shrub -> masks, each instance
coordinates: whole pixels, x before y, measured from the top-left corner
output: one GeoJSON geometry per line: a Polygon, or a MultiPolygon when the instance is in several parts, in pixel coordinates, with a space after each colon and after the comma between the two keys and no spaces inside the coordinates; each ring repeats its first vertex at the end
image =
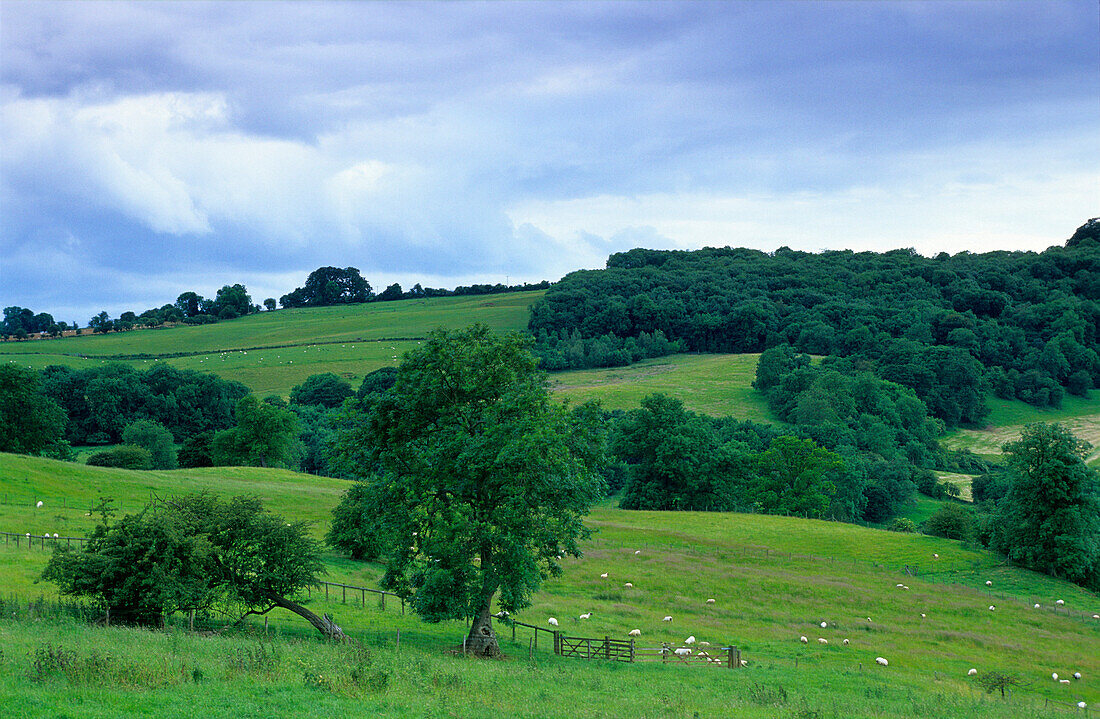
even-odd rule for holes
{"type": "Polygon", "coordinates": [[[89,456],[86,462],[88,465],[138,470],[153,469],[153,463],[152,456],[149,451],[143,448],[131,445],[121,445],[114,448],[99,451],[89,456]]]}
{"type": "Polygon", "coordinates": [[[916,524],[910,519],[902,517],[897,517],[887,527],[888,531],[907,533],[914,533],[918,530],[916,524]]]}
{"type": "Polygon", "coordinates": [[[953,503],[948,503],[941,506],[924,524],[924,532],[930,535],[965,541],[970,540],[974,534],[974,517],[972,512],[961,504],[953,503]]]}

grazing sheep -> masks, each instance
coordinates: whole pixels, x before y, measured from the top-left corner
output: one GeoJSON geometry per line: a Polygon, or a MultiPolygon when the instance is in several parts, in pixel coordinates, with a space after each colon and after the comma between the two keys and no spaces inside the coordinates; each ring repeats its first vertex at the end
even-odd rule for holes
{"type": "Polygon", "coordinates": [[[827,626],[827,622],[823,621],[819,623],[821,628],[826,628],[827,626]]]}
{"type": "Polygon", "coordinates": [[[938,553],[934,553],[933,556],[934,559],[938,559],[939,557],[938,553]]]}
{"type": "Polygon", "coordinates": [[[604,573],[599,576],[604,579],[608,578],[608,573],[604,573]]]}
{"type": "Polygon", "coordinates": [[[709,598],[706,600],[706,604],[713,604],[715,603],[715,599],[711,598],[709,598]]]}
{"type": "Polygon", "coordinates": [[[821,644],[826,645],[828,644],[828,640],[824,638],[818,638],[818,642],[821,644]]]}
{"type": "Polygon", "coordinates": [[[639,550],[635,550],[634,553],[635,556],[640,555],[641,551],[639,550]]]}
{"type": "Polygon", "coordinates": [[[988,580],[985,582],[986,586],[991,587],[993,583],[989,580],[988,580]]]}
{"type": "Polygon", "coordinates": [[[808,640],[806,636],[800,636],[800,642],[805,644],[808,643],[808,640]]]}
{"type": "Polygon", "coordinates": [[[588,611],[588,613],[583,614],[578,617],[581,620],[586,620],[590,619],[592,613],[588,611]]]}
{"type": "Polygon", "coordinates": [[[882,657],[876,657],[875,661],[876,661],[877,664],[884,666],[888,666],[888,660],[882,657]]]}
{"type": "Polygon", "coordinates": [[[642,635],[639,629],[633,629],[628,632],[628,635],[634,637],[642,635]]]}
{"type": "Polygon", "coordinates": [[[1094,619],[1100,619],[1100,614],[1096,614],[1092,615],[1093,620],[1094,619]]]}
{"type": "MultiPolygon", "coordinates": [[[[742,659],[741,661],[740,659],[740,666],[743,667],[747,667],[748,663],[747,660],[742,659]]],[[[715,660],[720,663],[721,660],[715,660]]]]}
{"type": "Polygon", "coordinates": [[[845,638],[843,641],[843,645],[847,646],[850,642],[849,643],[849,639],[845,638]]]}
{"type": "Polygon", "coordinates": [[[1077,702],[1077,707],[1081,709],[1085,709],[1087,706],[1086,702],[1082,701],[1077,702]]]}
{"type": "Polygon", "coordinates": [[[503,619],[509,616],[508,612],[504,610],[502,610],[497,612],[494,616],[498,618],[503,619]]]}
{"type": "Polygon", "coordinates": [[[36,508],[41,508],[44,506],[44,502],[40,500],[36,502],[36,508]]]}
{"type": "Polygon", "coordinates": [[[927,617],[925,613],[921,613],[920,615],[922,619],[927,617]]]}
{"type": "Polygon", "coordinates": [[[904,585],[900,583],[898,583],[897,585],[896,583],[896,588],[903,588],[904,585]]]}
{"type": "Polygon", "coordinates": [[[988,609],[990,610],[988,611],[995,611],[995,607],[994,605],[990,605],[988,609]]]}
{"type": "Polygon", "coordinates": [[[1059,677],[1057,673],[1056,672],[1051,674],[1052,678],[1054,681],[1058,681],[1059,677]]]}
{"type": "Polygon", "coordinates": [[[978,673],[976,668],[972,668],[968,670],[967,675],[970,676],[974,676],[978,673]]]}
{"type": "Polygon", "coordinates": [[[1041,605],[1037,603],[1033,605],[1034,610],[1035,609],[1039,609],[1041,605]]]}
{"type": "Polygon", "coordinates": [[[1060,599],[1057,599],[1055,603],[1056,605],[1061,606],[1065,604],[1064,600],[1060,599]]]}
{"type": "Polygon", "coordinates": [[[53,538],[57,538],[60,536],[56,533],[54,533],[53,536],[53,538]]]}
{"type": "Polygon", "coordinates": [[[1073,678],[1077,680],[1080,680],[1082,676],[1080,672],[1076,672],[1073,674],[1073,678]]]}
{"type": "Polygon", "coordinates": [[[686,639],[684,643],[690,645],[695,643],[696,639],[694,635],[691,635],[686,639]]]}
{"type": "Polygon", "coordinates": [[[552,617],[548,619],[548,624],[555,627],[559,626],[558,622],[559,621],[555,618],[552,617]]]}
{"type": "Polygon", "coordinates": [[[633,588],[633,584],[630,582],[628,582],[624,584],[625,589],[626,588],[633,588]]]}
{"type": "Polygon", "coordinates": [[[674,653],[678,656],[683,657],[689,656],[692,652],[692,650],[684,647],[674,649],[674,653]]]}
{"type": "Polygon", "coordinates": [[[710,643],[705,641],[701,641],[697,643],[701,646],[707,647],[710,646],[710,643]]]}
{"type": "Polygon", "coordinates": [[[667,622],[672,622],[672,616],[665,616],[662,621],[667,622]]]}
{"type": "Polygon", "coordinates": [[[1062,679],[1058,681],[1062,684],[1070,684],[1071,682],[1070,680],[1066,679],[1062,679]]]}

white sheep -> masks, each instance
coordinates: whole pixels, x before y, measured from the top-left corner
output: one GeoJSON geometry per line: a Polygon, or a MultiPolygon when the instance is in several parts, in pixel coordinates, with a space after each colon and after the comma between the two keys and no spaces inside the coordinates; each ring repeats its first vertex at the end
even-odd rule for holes
{"type": "Polygon", "coordinates": [[[904,586],[903,584],[899,583],[897,585],[896,583],[896,588],[903,588],[904,586]]]}
{"type": "Polygon", "coordinates": [[[579,615],[578,619],[582,620],[586,620],[590,619],[592,613],[588,612],[583,614],[579,615]]]}
{"type": "Polygon", "coordinates": [[[555,627],[559,626],[558,621],[556,618],[552,617],[548,619],[548,624],[555,627]]]}
{"type": "Polygon", "coordinates": [[[888,666],[888,660],[882,657],[876,657],[875,661],[876,661],[877,664],[884,666],[888,666]]]}
{"type": "Polygon", "coordinates": [[[1096,614],[1092,615],[1093,620],[1094,619],[1100,619],[1100,614],[1096,614]]]}
{"type": "Polygon", "coordinates": [[[806,636],[800,636],[800,642],[805,644],[808,643],[808,640],[806,636]]]}
{"type": "Polygon", "coordinates": [[[939,557],[938,553],[934,553],[933,556],[934,559],[938,559],[939,557]]]}
{"type": "Polygon", "coordinates": [[[674,653],[678,656],[683,657],[689,656],[692,652],[692,650],[684,647],[674,649],[674,653]]]}
{"type": "MultiPolygon", "coordinates": [[[[740,659],[740,666],[742,667],[746,667],[749,665],[748,664],[747,660],[742,659],[741,661],[740,659]]],[[[715,661],[719,663],[722,661],[717,659],[715,661]]]]}
{"type": "Polygon", "coordinates": [[[821,628],[826,628],[827,626],[827,622],[823,621],[819,623],[821,628]]]}
{"type": "Polygon", "coordinates": [[[1053,681],[1058,681],[1059,677],[1057,673],[1055,672],[1051,674],[1053,681]]]}
{"type": "Polygon", "coordinates": [[[699,645],[705,647],[709,647],[710,645],[710,643],[705,641],[702,641],[698,642],[699,645]]]}
{"type": "Polygon", "coordinates": [[[672,622],[673,618],[669,615],[670,616],[665,616],[662,620],[662,621],[667,622],[672,622]]]}
{"type": "Polygon", "coordinates": [[[636,556],[641,554],[641,550],[635,550],[634,553],[635,557],[636,556]]]}
{"type": "Polygon", "coordinates": [[[628,636],[636,637],[641,635],[641,633],[639,629],[633,629],[628,632],[628,636]]]}
{"type": "Polygon", "coordinates": [[[991,580],[987,580],[985,583],[987,587],[991,587],[993,583],[992,582],[991,580]]]}
{"type": "Polygon", "coordinates": [[[54,533],[53,536],[53,538],[59,538],[59,537],[58,533],[54,533]]]}
{"type": "Polygon", "coordinates": [[[922,619],[927,617],[925,613],[921,613],[920,615],[922,619]]]}
{"type": "Polygon", "coordinates": [[[509,616],[508,612],[504,610],[502,610],[497,612],[494,616],[498,618],[503,619],[509,616]]]}
{"type": "Polygon", "coordinates": [[[695,643],[696,639],[694,635],[691,635],[686,639],[684,643],[690,645],[695,643]]]}
{"type": "Polygon", "coordinates": [[[36,502],[36,508],[41,508],[44,506],[44,502],[40,500],[36,502]]]}
{"type": "Polygon", "coordinates": [[[1061,606],[1065,604],[1064,600],[1060,599],[1057,599],[1055,603],[1056,605],[1061,606]]]}
{"type": "Polygon", "coordinates": [[[1037,603],[1033,605],[1034,610],[1035,609],[1039,609],[1041,606],[1041,605],[1037,603]]]}
{"type": "Polygon", "coordinates": [[[626,582],[624,585],[625,588],[633,588],[633,584],[630,582],[626,582]]]}
{"type": "Polygon", "coordinates": [[[1082,701],[1077,702],[1077,707],[1081,709],[1085,709],[1087,706],[1086,702],[1082,701]]]}
{"type": "Polygon", "coordinates": [[[608,578],[608,573],[606,572],[600,575],[600,577],[604,579],[608,578]]]}
{"type": "Polygon", "coordinates": [[[976,668],[972,668],[968,670],[967,675],[970,676],[974,676],[978,673],[976,668]]]}
{"type": "Polygon", "coordinates": [[[988,607],[989,611],[995,611],[995,606],[993,605],[991,605],[988,607]]]}
{"type": "Polygon", "coordinates": [[[847,646],[850,642],[849,643],[849,639],[845,638],[843,641],[843,645],[847,646]]]}
{"type": "Polygon", "coordinates": [[[45,533],[43,536],[46,538],[50,538],[50,534],[49,533],[45,533]]]}
{"type": "Polygon", "coordinates": [[[826,645],[828,644],[828,640],[824,638],[818,638],[818,642],[821,644],[826,645]]]}
{"type": "Polygon", "coordinates": [[[1080,680],[1082,676],[1080,672],[1076,672],[1073,674],[1073,678],[1077,680],[1080,680]]]}
{"type": "Polygon", "coordinates": [[[706,600],[706,604],[715,604],[715,599],[711,598],[709,598],[706,600]]]}
{"type": "Polygon", "coordinates": [[[1070,680],[1066,679],[1062,679],[1058,681],[1062,684],[1070,684],[1071,682],[1070,680]]]}

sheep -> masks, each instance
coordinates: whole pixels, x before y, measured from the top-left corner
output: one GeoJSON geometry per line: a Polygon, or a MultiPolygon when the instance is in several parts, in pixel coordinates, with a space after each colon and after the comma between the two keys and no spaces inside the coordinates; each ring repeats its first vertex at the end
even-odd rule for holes
{"type": "Polygon", "coordinates": [[[686,639],[684,643],[690,645],[695,643],[696,639],[694,635],[691,635],[686,639]]]}
{"type": "MultiPolygon", "coordinates": [[[[742,667],[746,667],[749,665],[748,664],[747,660],[742,659],[741,661],[740,659],[740,666],[742,667]]],[[[720,664],[720,660],[715,660],[718,661],[720,664]]]]}
{"type": "Polygon", "coordinates": [[[590,612],[578,616],[580,617],[577,618],[581,620],[586,620],[590,619],[592,613],[590,612]]]}
{"type": "Polygon", "coordinates": [[[635,550],[634,553],[635,557],[636,556],[641,554],[641,550],[635,550]]]}
{"type": "Polygon", "coordinates": [[[604,579],[608,578],[608,573],[606,572],[600,575],[600,577],[604,579]]]}
{"type": "Polygon", "coordinates": [[[662,620],[662,621],[667,622],[672,622],[673,620],[672,616],[668,615],[670,616],[665,616],[662,620]]]}
{"type": "Polygon", "coordinates": [[[934,559],[938,559],[939,557],[938,553],[933,553],[933,557],[934,559]]]}
{"type": "Polygon", "coordinates": [[[1061,606],[1065,604],[1064,600],[1060,599],[1059,599],[1054,603],[1058,606],[1061,606]]]}
{"type": "Polygon", "coordinates": [[[900,583],[898,583],[897,585],[896,583],[896,588],[903,588],[904,585],[900,583]]]}
{"type": "Polygon", "coordinates": [[[995,606],[993,605],[991,605],[988,607],[989,611],[995,611],[995,606]]]}
{"type": "Polygon", "coordinates": [[[555,627],[559,626],[557,618],[551,617],[548,620],[548,624],[555,627]]]}
{"type": "Polygon", "coordinates": [[[677,656],[684,657],[689,656],[692,652],[692,650],[688,648],[682,647],[674,650],[674,652],[677,656]]]}
{"type": "Polygon", "coordinates": [[[920,615],[922,619],[927,617],[925,613],[921,613],[920,615]]]}
{"type": "Polygon", "coordinates": [[[967,675],[970,676],[974,676],[978,673],[976,668],[972,668],[968,670],[967,675]]]}
{"type": "Polygon", "coordinates": [[[1080,680],[1082,676],[1080,672],[1075,672],[1072,677],[1076,680],[1080,680]]]}
{"type": "Polygon", "coordinates": [[[1093,620],[1094,619],[1100,619],[1100,614],[1096,614],[1092,615],[1093,620]]]}
{"type": "Polygon", "coordinates": [[[806,636],[800,636],[800,642],[804,644],[808,643],[808,640],[806,636]]]}
{"type": "Polygon", "coordinates": [[[1037,603],[1033,605],[1034,610],[1035,609],[1040,609],[1041,605],[1037,603]]]}
{"type": "Polygon", "coordinates": [[[849,643],[849,639],[845,638],[844,640],[843,638],[843,645],[848,646],[850,642],[849,643]]]}
{"type": "Polygon", "coordinates": [[[633,588],[633,584],[630,582],[626,582],[624,585],[625,588],[633,588]]]}
{"type": "Polygon", "coordinates": [[[1070,684],[1071,682],[1070,680],[1066,679],[1062,679],[1058,681],[1062,684],[1070,684]]]}
{"type": "Polygon", "coordinates": [[[57,538],[60,536],[56,533],[54,533],[53,536],[53,538],[57,538]]]}
{"type": "Polygon", "coordinates": [[[631,630],[628,633],[629,636],[636,637],[641,635],[641,633],[639,629],[636,628],[631,630]]]}
{"type": "Polygon", "coordinates": [[[876,661],[877,664],[884,666],[888,666],[888,660],[882,657],[876,657],[875,661],[876,661]]]}
{"type": "Polygon", "coordinates": [[[824,638],[818,638],[818,642],[821,644],[826,645],[828,644],[828,640],[824,638]]]}
{"type": "Polygon", "coordinates": [[[711,598],[709,598],[706,600],[706,604],[715,604],[715,599],[711,598]]]}
{"type": "Polygon", "coordinates": [[[36,508],[41,508],[44,506],[44,502],[40,500],[36,502],[36,508]]]}
{"type": "Polygon", "coordinates": [[[494,616],[501,619],[507,618],[509,616],[509,612],[506,611],[506,610],[502,610],[497,612],[494,616]]]}
{"type": "Polygon", "coordinates": [[[991,587],[993,583],[992,582],[991,580],[987,580],[985,583],[987,587],[991,587]]]}
{"type": "Polygon", "coordinates": [[[699,645],[705,647],[709,647],[710,645],[710,643],[705,641],[702,641],[698,642],[699,645]]]}
{"type": "Polygon", "coordinates": [[[1058,681],[1059,677],[1057,673],[1055,672],[1051,674],[1053,681],[1058,681]]]}
{"type": "Polygon", "coordinates": [[[50,534],[49,533],[45,533],[43,536],[46,538],[50,538],[50,534]]]}
{"type": "Polygon", "coordinates": [[[1081,709],[1085,709],[1087,706],[1086,702],[1082,701],[1077,702],[1077,707],[1081,709]]]}

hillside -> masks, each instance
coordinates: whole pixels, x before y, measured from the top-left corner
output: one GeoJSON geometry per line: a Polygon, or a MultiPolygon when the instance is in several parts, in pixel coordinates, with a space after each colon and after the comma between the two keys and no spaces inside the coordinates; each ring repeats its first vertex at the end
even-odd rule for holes
{"type": "Polygon", "coordinates": [[[166,362],[181,369],[213,372],[224,378],[242,382],[259,394],[289,395],[290,389],[314,373],[334,372],[355,383],[370,371],[395,364],[401,355],[435,327],[463,327],[478,321],[498,330],[518,330],[526,327],[529,305],[544,293],[536,291],[475,296],[449,297],[312,308],[290,309],[261,313],[211,325],[174,327],[55,339],[0,343],[0,363],[13,362],[39,369],[54,364],[80,368],[120,360],[139,368],[148,368],[153,362],[166,362]]]}
{"type": "MultiPolygon", "coordinates": [[[[592,696],[556,691],[551,675],[598,686],[597,696],[622,695],[624,707],[608,714],[626,716],[646,694],[626,687],[642,683],[683,697],[670,714],[685,717],[698,710],[721,711],[724,702],[746,707],[746,716],[771,716],[765,706],[850,707],[873,691],[883,706],[864,715],[905,716],[913,702],[939,696],[929,716],[990,716],[966,674],[968,667],[1017,673],[1025,682],[1004,716],[1036,716],[1030,699],[1100,703],[1100,690],[1091,678],[1100,675],[1100,623],[1090,616],[1100,610],[1100,598],[1073,585],[1003,565],[993,555],[938,538],[892,533],[843,524],[772,516],[622,511],[605,503],[587,521],[597,532],[581,559],[567,562],[564,577],[548,582],[519,619],[544,626],[549,615],[560,618],[564,632],[621,637],[632,627],[641,629],[644,647],[693,635],[717,645],[732,641],[750,662],[744,673],[705,672],[675,667],[594,665],[546,656],[542,637],[538,675],[548,691],[539,695],[544,714],[522,709],[524,674],[507,662],[495,678],[512,688],[488,692],[501,712],[532,716],[570,712],[575,702],[589,715],[601,714],[592,696]],[[753,685],[785,691],[783,704],[755,704],[753,685]],[[1052,670],[1064,675],[1080,670],[1086,679],[1067,687],[1049,680],[1052,670]],[[876,655],[890,658],[888,671],[874,666],[876,655]],[[569,618],[593,612],[586,624],[569,618]],[[1064,610],[1053,610],[1058,597],[1066,601],[1064,610]],[[671,624],[659,621],[666,613],[675,616],[671,624]],[[906,564],[919,576],[906,575],[906,564]]],[[[90,526],[86,503],[103,493],[116,497],[126,509],[135,509],[149,496],[207,487],[224,493],[253,492],[289,518],[316,520],[319,534],[344,483],[277,470],[231,469],[136,472],[98,469],[0,454],[0,524],[7,530],[77,534],[90,526]],[[44,509],[35,510],[32,498],[44,498],[44,509]]],[[[483,669],[452,665],[439,654],[465,633],[461,623],[426,625],[392,606],[383,613],[372,598],[364,608],[342,604],[339,592],[328,603],[314,594],[309,606],[334,613],[350,634],[366,638],[381,652],[401,630],[402,659],[383,654],[378,661],[394,674],[386,702],[402,715],[417,684],[403,667],[419,660],[429,673],[455,672],[463,685],[490,682],[483,669]]],[[[48,554],[24,545],[0,544],[0,581],[19,597],[52,596],[49,585],[33,583],[48,554]]],[[[330,580],[377,587],[380,568],[329,556],[330,580]]],[[[185,638],[178,659],[208,667],[222,660],[185,638]]],[[[43,635],[88,646],[93,631],[58,628],[43,635]]],[[[168,699],[164,692],[142,693],[128,700],[161,713],[168,699]]],[[[7,645],[34,646],[34,638],[8,623],[3,629],[7,645]]],[[[272,622],[289,636],[309,636],[288,616],[273,615],[272,622]]],[[[522,630],[504,649],[517,657],[529,649],[530,630],[522,630]]],[[[6,685],[17,685],[14,650],[0,659],[6,685]]],[[[216,679],[231,696],[246,690],[232,672],[216,679]]],[[[459,703],[455,716],[476,716],[476,706],[459,703]]],[[[128,635],[111,635],[120,648],[135,645],[128,635]]],[[[265,681],[302,683],[293,672],[286,680],[274,675],[265,681]]],[[[289,655],[322,650],[285,648],[289,655]]]]}

